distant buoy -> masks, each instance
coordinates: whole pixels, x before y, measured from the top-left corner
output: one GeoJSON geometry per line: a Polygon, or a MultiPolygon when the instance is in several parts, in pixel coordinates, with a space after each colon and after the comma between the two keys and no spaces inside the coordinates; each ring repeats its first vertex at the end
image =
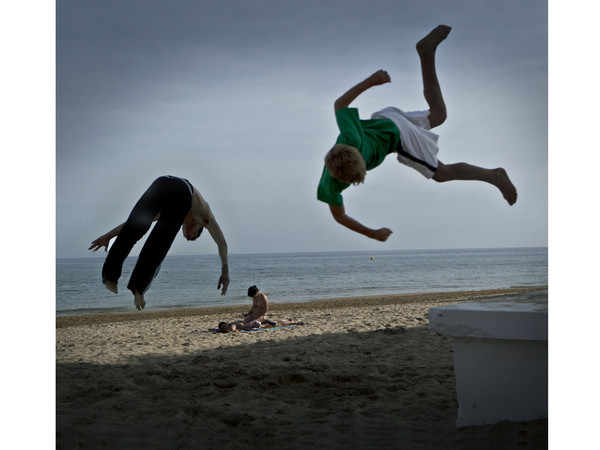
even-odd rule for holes
{"type": "Polygon", "coordinates": [[[168,274],[168,270],[167,270],[164,272],[168,274]]]}
{"type": "Polygon", "coordinates": [[[371,260],[374,260],[374,258],[375,257],[371,256],[371,260]]]}

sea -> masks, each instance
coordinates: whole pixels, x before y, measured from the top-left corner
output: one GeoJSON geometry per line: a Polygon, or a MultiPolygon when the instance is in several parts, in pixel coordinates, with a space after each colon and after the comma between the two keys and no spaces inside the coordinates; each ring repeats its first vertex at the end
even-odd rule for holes
{"type": "MultiPolygon", "coordinates": [[[[335,298],[387,294],[420,293],[494,289],[529,286],[548,286],[548,251],[547,247],[510,248],[352,252],[229,254],[230,283],[225,297],[217,288],[221,266],[218,255],[179,255],[167,256],[145,297],[147,310],[163,310],[181,308],[235,305],[249,306],[248,287],[254,285],[267,295],[271,303],[286,303],[335,298]]],[[[125,287],[138,257],[126,258],[117,296],[106,290],[101,281],[101,273],[104,257],[56,259],[56,316],[65,316],[131,312],[135,310],[133,296],[125,287]]]]}

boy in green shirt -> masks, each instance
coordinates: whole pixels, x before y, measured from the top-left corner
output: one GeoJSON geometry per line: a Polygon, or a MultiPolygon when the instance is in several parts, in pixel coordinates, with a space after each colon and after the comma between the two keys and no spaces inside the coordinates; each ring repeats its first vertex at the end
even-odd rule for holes
{"type": "Polygon", "coordinates": [[[516,202],[517,192],[503,168],[487,169],[464,163],[444,164],[437,159],[438,148],[437,143],[438,135],[429,130],[442,124],[446,118],[446,108],[437,77],[435,66],[435,54],[437,47],[449,34],[451,28],[441,24],[416,44],[416,48],[420,58],[425,98],[430,109],[426,111],[406,112],[391,106],[373,114],[370,120],[360,120],[357,109],[348,107],[359,95],[371,87],[391,82],[388,72],[379,70],[343,94],[334,104],[336,119],[340,133],[334,146],[325,157],[325,164],[316,197],[329,205],[333,218],[342,225],[365,236],[381,241],[386,241],[392,231],[387,228],[374,229],[368,228],[346,214],[341,193],[352,184],[363,183],[367,171],[379,166],[389,153],[396,152],[400,162],[417,170],[427,178],[440,182],[455,180],[476,180],[486,182],[497,187],[510,206],[516,202]]]}

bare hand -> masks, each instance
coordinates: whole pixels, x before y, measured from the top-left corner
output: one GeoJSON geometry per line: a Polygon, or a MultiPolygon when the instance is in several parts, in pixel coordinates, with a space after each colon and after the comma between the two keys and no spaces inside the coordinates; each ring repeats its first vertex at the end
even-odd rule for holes
{"type": "Polygon", "coordinates": [[[369,237],[383,242],[387,240],[389,236],[393,233],[390,229],[386,228],[382,228],[378,230],[374,230],[372,234],[369,237]]]}
{"type": "Polygon", "coordinates": [[[105,251],[107,251],[109,243],[110,243],[110,238],[109,238],[104,235],[103,235],[92,242],[91,245],[88,250],[92,250],[92,248],[94,252],[101,248],[101,247],[105,247],[105,251]]]}
{"type": "Polygon", "coordinates": [[[381,85],[392,81],[387,71],[381,70],[379,70],[371,75],[365,80],[372,86],[381,85]]]}
{"type": "Polygon", "coordinates": [[[222,286],[222,291],[221,295],[223,296],[226,295],[229,283],[230,282],[228,274],[222,274],[219,280],[217,289],[221,289],[222,286]]]}

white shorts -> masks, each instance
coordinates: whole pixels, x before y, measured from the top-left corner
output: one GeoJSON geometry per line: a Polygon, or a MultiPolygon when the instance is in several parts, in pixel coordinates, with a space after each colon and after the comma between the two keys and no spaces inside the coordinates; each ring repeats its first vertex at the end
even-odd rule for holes
{"type": "Polygon", "coordinates": [[[400,130],[401,148],[397,149],[398,154],[397,158],[399,162],[413,168],[429,179],[432,178],[438,166],[438,160],[437,156],[439,149],[437,142],[439,137],[438,135],[430,131],[431,127],[428,118],[430,111],[420,111],[406,112],[394,107],[388,107],[372,114],[371,119],[379,119],[383,118],[391,120],[400,130]]]}

